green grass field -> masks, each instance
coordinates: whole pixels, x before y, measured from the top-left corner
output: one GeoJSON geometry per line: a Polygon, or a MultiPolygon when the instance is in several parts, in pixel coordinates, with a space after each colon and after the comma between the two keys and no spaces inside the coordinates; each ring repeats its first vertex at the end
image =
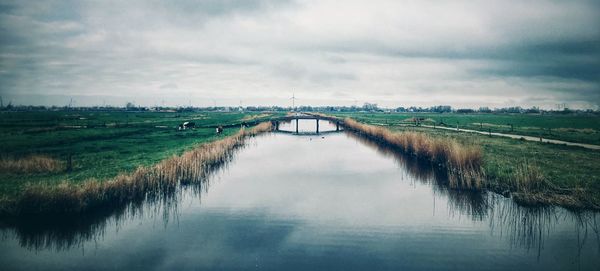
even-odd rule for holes
{"type": "Polygon", "coordinates": [[[467,114],[445,113],[393,113],[389,114],[379,113],[339,113],[335,116],[344,117],[351,117],[356,120],[371,124],[379,124],[390,125],[409,124],[414,123],[411,119],[416,118],[423,119],[422,124],[427,125],[444,125],[450,127],[454,127],[458,126],[463,129],[467,129],[532,136],[580,143],[595,144],[600,145],[600,116],[596,115],[570,115],[548,114],[543,115],[537,114],[467,114]]]}
{"type": "MultiPolygon", "coordinates": [[[[251,119],[266,120],[273,116],[281,116],[285,114],[202,112],[177,113],[173,112],[107,112],[46,111],[42,112],[0,112],[0,158],[15,159],[39,154],[51,157],[66,165],[67,157],[72,156],[73,168],[71,172],[64,171],[19,173],[0,170],[0,198],[13,198],[28,184],[57,184],[63,181],[78,183],[89,179],[106,180],[121,173],[130,172],[140,166],[152,165],[172,156],[180,154],[198,144],[212,141],[235,133],[239,128],[229,128],[221,135],[216,135],[214,129],[207,126],[238,124],[251,119]],[[198,127],[192,130],[178,131],[176,126],[185,121],[194,121],[198,127]]],[[[551,127],[553,138],[584,143],[598,143],[598,132],[600,128],[600,117],[588,116],[539,115],[451,114],[395,114],[373,113],[346,113],[334,115],[340,117],[349,117],[368,124],[383,125],[394,131],[420,131],[436,137],[453,138],[463,144],[481,146],[484,157],[483,169],[492,188],[500,192],[509,189],[519,166],[527,163],[539,168],[545,179],[556,187],[585,191],[585,197],[595,204],[600,204],[600,151],[572,147],[444,130],[410,126],[409,119],[417,117],[436,124],[458,122],[461,128],[477,129],[485,125],[493,127],[495,132],[511,132],[502,123],[513,123],[513,133],[527,135],[526,127],[551,127]]]]}
{"type": "MultiPolygon", "coordinates": [[[[359,121],[372,124],[387,125],[388,129],[395,131],[416,131],[426,133],[436,137],[454,138],[462,144],[481,146],[484,157],[483,169],[493,190],[500,192],[510,188],[510,183],[514,181],[515,172],[519,166],[527,163],[540,169],[545,179],[557,187],[567,189],[580,189],[585,192],[586,199],[596,204],[600,204],[600,157],[600,151],[553,144],[525,141],[500,137],[490,137],[484,135],[421,127],[414,127],[403,125],[398,121],[412,116],[404,114],[387,114],[356,113],[352,114],[335,114],[339,117],[350,117],[359,121]]],[[[560,116],[556,118],[549,116],[475,115],[449,115],[438,115],[437,118],[469,120],[473,121],[486,120],[487,122],[507,120],[513,117],[532,126],[536,125],[541,126],[546,125],[556,127],[560,126],[567,127],[572,122],[574,127],[596,129],[600,118],[583,117],[579,119],[575,116],[560,116]]]]}
{"type": "Polygon", "coordinates": [[[11,197],[17,194],[27,183],[40,183],[79,182],[92,178],[100,180],[111,178],[122,172],[129,172],[140,166],[151,165],[171,156],[180,154],[195,145],[215,140],[237,132],[238,128],[225,129],[223,135],[216,135],[214,128],[201,128],[208,126],[238,124],[253,118],[268,119],[269,115],[261,114],[198,112],[183,113],[169,112],[103,112],[46,111],[42,112],[0,112],[0,136],[2,140],[0,147],[0,156],[7,158],[18,158],[37,154],[46,155],[66,163],[67,157],[72,154],[73,171],[69,173],[63,171],[51,173],[32,173],[28,174],[4,172],[0,172],[0,196],[11,197]],[[176,127],[184,121],[194,121],[198,127],[192,130],[178,131],[176,127]]]}

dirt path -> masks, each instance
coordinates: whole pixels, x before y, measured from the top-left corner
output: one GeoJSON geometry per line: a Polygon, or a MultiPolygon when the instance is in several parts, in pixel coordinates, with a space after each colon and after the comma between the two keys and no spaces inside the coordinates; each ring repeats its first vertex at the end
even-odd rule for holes
{"type": "Polygon", "coordinates": [[[460,129],[448,127],[433,126],[425,125],[421,125],[421,127],[424,127],[436,129],[442,129],[463,132],[475,133],[485,135],[490,135],[495,136],[506,137],[516,139],[523,139],[528,141],[545,142],[543,143],[560,144],[570,146],[574,146],[581,147],[594,150],[600,150],[600,145],[587,144],[581,143],[577,143],[565,141],[550,139],[543,138],[530,136],[510,134],[499,133],[493,132],[492,133],[474,130],[464,129],[460,129]]]}

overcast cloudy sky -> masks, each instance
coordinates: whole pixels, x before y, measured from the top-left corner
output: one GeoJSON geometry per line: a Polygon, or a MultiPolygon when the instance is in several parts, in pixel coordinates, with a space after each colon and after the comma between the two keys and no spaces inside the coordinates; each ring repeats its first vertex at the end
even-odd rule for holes
{"type": "Polygon", "coordinates": [[[459,107],[539,106],[552,109],[558,103],[566,103],[568,107],[597,108],[600,104],[600,1],[378,1],[338,1],[332,0],[304,1],[232,0],[185,1],[12,1],[0,0],[0,93],[5,103],[24,104],[66,105],[72,97],[77,105],[125,104],[129,100],[141,105],[214,105],[267,105],[291,105],[289,98],[295,93],[298,103],[310,105],[350,105],[371,102],[390,107],[447,104],[459,107]]]}

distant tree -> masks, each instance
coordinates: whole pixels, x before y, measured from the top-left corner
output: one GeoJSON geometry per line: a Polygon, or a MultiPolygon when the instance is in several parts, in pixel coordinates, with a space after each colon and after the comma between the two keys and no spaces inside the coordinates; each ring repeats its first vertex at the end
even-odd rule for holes
{"type": "Polygon", "coordinates": [[[450,112],[452,111],[452,107],[448,105],[437,105],[439,106],[434,106],[429,109],[431,112],[442,113],[450,112]]]}
{"type": "Polygon", "coordinates": [[[511,107],[495,109],[495,112],[502,113],[521,113],[525,111],[519,106],[516,107],[511,107]]]}
{"type": "Polygon", "coordinates": [[[478,112],[483,113],[490,113],[493,111],[488,107],[480,107],[478,111],[478,112]]]}
{"type": "Polygon", "coordinates": [[[135,110],[136,107],[135,104],[134,104],[131,102],[127,102],[126,106],[126,110],[135,110]]]}
{"type": "Polygon", "coordinates": [[[458,109],[457,108],[456,113],[473,113],[476,112],[472,109],[458,109]]]}
{"type": "Polygon", "coordinates": [[[565,114],[569,114],[575,112],[575,111],[570,109],[566,107],[559,113],[565,114]]]}
{"type": "Polygon", "coordinates": [[[523,111],[523,109],[519,106],[515,107],[511,107],[507,108],[507,113],[522,113],[523,111]]]}
{"type": "Polygon", "coordinates": [[[379,108],[378,107],[376,103],[364,103],[363,106],[363,110],[368,111],[375,111],[379,108]]]}
{"type": "Polygon", "coordinates": [[[408,108],[407,111],[408,112],[424,112],[425,110],[423,108],[419,107],[412,106],[408,108]]]}

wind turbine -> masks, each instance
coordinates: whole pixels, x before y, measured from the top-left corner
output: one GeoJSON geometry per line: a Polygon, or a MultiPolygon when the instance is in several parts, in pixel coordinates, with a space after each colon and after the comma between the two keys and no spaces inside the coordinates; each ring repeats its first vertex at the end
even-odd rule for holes
{"type": "Polygon", "coordinates": [[[292,110],[295,111],[296,111],[295,108],[295,99],[296,101],[295,93],[293,93],[293,96],[289,99],[291,99],[293,103],[292,110]]]}

